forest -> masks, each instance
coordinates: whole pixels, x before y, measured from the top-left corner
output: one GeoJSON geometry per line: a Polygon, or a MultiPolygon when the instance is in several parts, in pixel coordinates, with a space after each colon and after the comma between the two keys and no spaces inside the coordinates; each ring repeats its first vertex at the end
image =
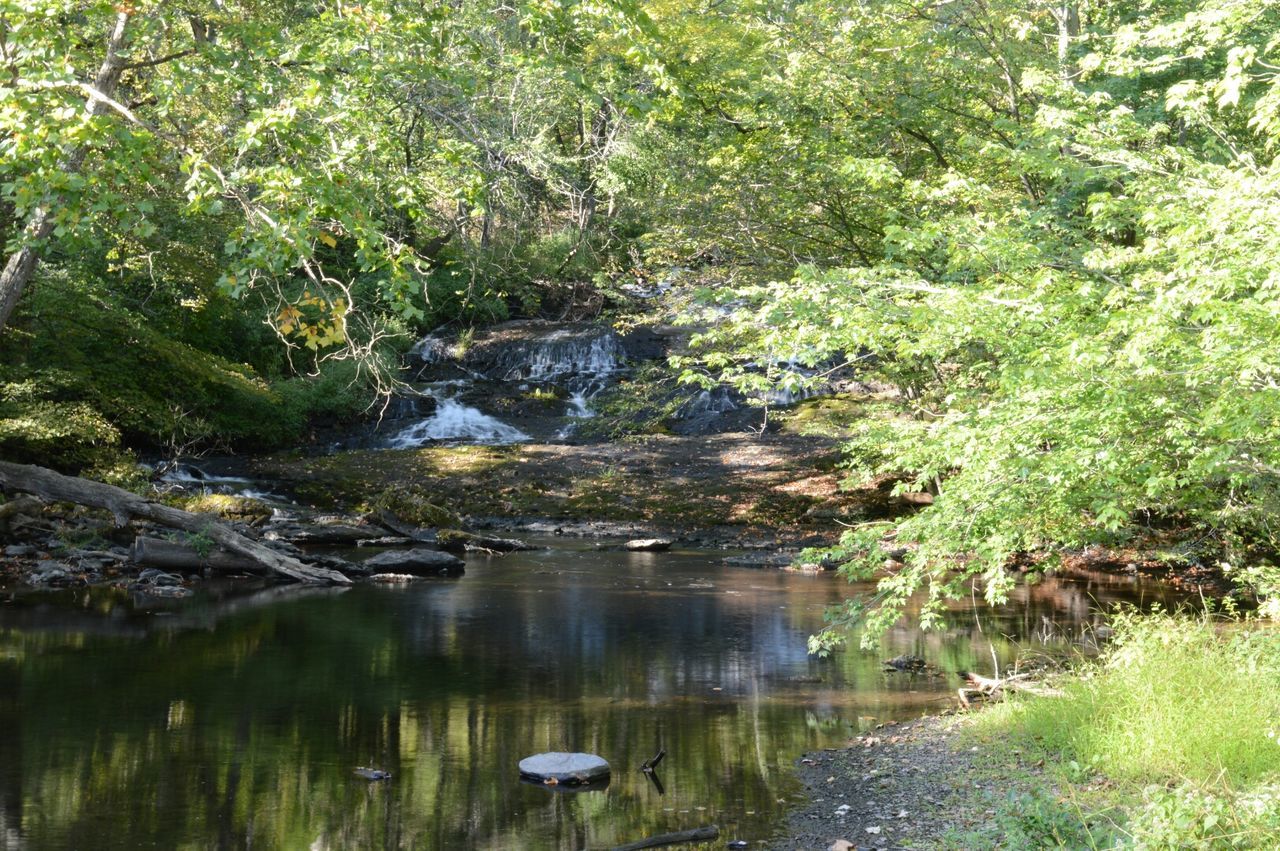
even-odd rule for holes
{"type": "MultiPolygon", "coordinates": [[[[999,613],[1073,565],[1157,573],[1192,597],[1200,613],[1109,613],[1101,654],[991,708],[966,732],[985,749],[1048,754],[1049,774],[987,825],[916,847],[1272,848],[1280,831],[1277,640],[1268,626],[1280,599],[1280,3],[1273,0],[384,0],[0,0],[0,478],[10,505],[39,489],[14,478],[35,465],[199,514],[212,497],[156,493],[161,475],[206,457],[249,458],[315,506],[443,528],[499,514],[613,522],[764,528],[799,561],[837,565],[842,587],[806,634],[807,665],[841,664],[916,629],[951,635],[961,606],[999,613]],[[467,442],[438,430],[379,455],[348,441],[417,397],[408,363],[438,364],[427,341],[472,372],[512,375],[512,335],[540,326],[619,333],[620,384],[536,385],[559,367],[526,363],[505,409],[536,414],[467,442]],[[698,398],[741,405],[761,445],[697,442],[679,422],[698,398]],[[554,403],[579,418],[543,442],[536,413],[554,403]],[[637,463],[669,472],[704,464],[672,488],[632,478],[637,463]],[[784,480],[752,479],[749,452],[769,453],[784,480]],[[836,459],[812,475],[805,466],[818,444],[836,459]],[[636,356],[643,333],[662,340],[660,357],[636,356]],[[605,445],[570,458],[574,441],[605,445]]],[[[0,667],[37,653],[0,617],[0,667]]],[[[194,543],[264,559],[259,544],[218,534],[194,543]]],[[[463,847],[441,833],[385,843],[463,847]]],[[[598,837],[555,835],[544,847],[586,847],[598,837]]],[[[464,397],[435,395],[436,424],[464,397]]],[[[57,847],[75,832],[46,835],[30,847],[57,847]]],[[[304,829],[263,842],[293,848],[304,829]]],[[[165,507],[141,515],[174,526],[165,507]]]]}

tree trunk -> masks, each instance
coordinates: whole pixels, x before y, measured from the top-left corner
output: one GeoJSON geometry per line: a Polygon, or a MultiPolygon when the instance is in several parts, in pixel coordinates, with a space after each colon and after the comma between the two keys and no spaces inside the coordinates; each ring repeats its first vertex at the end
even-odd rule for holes
{"type": "Polygon", "coordinates": [[[1058,28],[1057,55],[1060,74],[1064,80],[1071,81],[1079,75],[1079,68],[1069,61],[1072,42],[1080,37],[1080,18],[1078,4],[1069,0],[1051,11],[1058,28]]]}
{"type": "Polygon", "coordinates": [[[117,487],[86,479],[66,476],[45,468],[0,461],[0,486],[5,490],[32,494],[47,500],[69,502],[110,511],[119,525],[124,525],[130,518],[139,517],[189,532],[206,535],[223,548],[245,557],[270,572],[294,581],[315,584],[350,584],[350,579],[335,571],[309,565],[271,549],[238,533],[215,519],[159,504],[117,487]]]}
{"type": "MultiPolygon", "coordinates": [[[[9,257],[0,275],[0,333],[4,329],[19,299],[31,279],[38,264],[40,246],[52,233],[56,224],[51,208],[51,197],[33,212],[23,230],[22,247],[9,257]]],[[[98,94],[112,98],[125,64],[121,54],[131,13],[121,12],[117,16],[107,47],[106,55],[95,79],[94,86],[95,93],[86,101],[86,110],[91,118],[107,110],[107,105],[98,94]]],[[[67,152],[61,164],[61,171],[74,174],[80,170],[88,153],[88,147],[80,147],[67,152]]]]}

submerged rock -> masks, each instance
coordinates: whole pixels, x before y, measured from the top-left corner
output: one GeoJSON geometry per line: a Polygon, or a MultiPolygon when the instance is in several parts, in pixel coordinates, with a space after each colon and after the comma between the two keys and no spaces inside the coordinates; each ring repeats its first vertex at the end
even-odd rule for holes
{"type": "Polygon", "coordinates": [[[757,568],[786,568],[791,566],[794,560],[794,556],[786,553],[753,553],[723,558],[723,564],[734,566],[757,568]]]}
{"type": "Polygon", "coordinates": [[[584,753],[548,752],[527,757],[518,763],[521,776],[550,785],[564,784],[569,785],[583,785],[606,779],[610,774],[609,762],[598,756],[584,753]]]}
{"type": "Polygon", "coordinates": [[[925,660],[909,653],[884,661],[885,671],[919,672],[925,670],[927,666],[925,660]]]}
{"type": "Polygon", "coordinates": [[[367,780],[374,781],[381,781],[391,779],[391,773],[384,770],[365,767],[357,767],[354,771],[355,774],[367,780]]]}
{"type": "Polygon", "coordinates": [[[390,551],[379,554],[361,563],[367,570],[379,573],[403,573],[419,576],[444,575],[456,575],[464,572],[464,561],[456,556],[441,551],[419,547],[414,549],[390,551]]]}

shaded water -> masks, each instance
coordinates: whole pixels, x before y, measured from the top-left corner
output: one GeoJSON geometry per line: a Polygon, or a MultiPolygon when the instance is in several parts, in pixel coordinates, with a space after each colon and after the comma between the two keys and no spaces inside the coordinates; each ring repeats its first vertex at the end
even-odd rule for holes
{"type": "Polygon", "coordinates": [[[1098,609],[1118,600],[1158,599],[1168,594],[1127,580],[1046,580],[997,613],[960,606],[941,632],[895,629],[879,654],[850,650],[826,661],[806,656],[805,637],[820,627],[822,611],[851,589],[832,575],[808,576],[721,566],[719,554],[629,554],[559,549],[470,561],[466,577],[398,588],[360,587],[339,593],[268,590],[256,596],[220,597],[216,586],[181,604],[138,605],[119,595],[67,591],[55,596],[0,598],[0,848],[280,848],[597,849],[666,831],[719,823],[724,838],[764,841],[777,831],[798,791],[790,766],[805,749],[840,745],[860,729],[947,706],[957,680],[882,673],[881,659],[914,651],[942,669],[990,672],[992,647],[1004,665],[1020,645],[1068,647],[1087,633],[1098,609]],[[544,750],[582,750],[602,754],[615,768],[608,790],[571,794],[520,783],[515,767],[519,758],[544,750]],[[636,768],[662,745],[669,753],[659,772],[663,795],[636,768]],[[391,782],[370,784],[351,773],[365,764],[392,771],[391,782]]]}

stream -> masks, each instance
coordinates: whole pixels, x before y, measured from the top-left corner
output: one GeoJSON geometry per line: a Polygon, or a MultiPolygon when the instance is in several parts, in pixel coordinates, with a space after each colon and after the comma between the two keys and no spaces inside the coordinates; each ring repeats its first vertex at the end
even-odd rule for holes
{"type": "Polygon", "coordinates": [[[670,831],[718,823],[722,836],[767,848],[801,793],[791,767],[803,751],[836,746],[882,722],[932,713],[953,703],[957,677],[885,673],[882,659],[913,652],[945,672],[1007,665],[1015,654],[1088,652],[1101,611],[1120,601],[1176,603],[1171,590],[1131,577],[1055,577],[1017,589],[1011,605],[992,612],[978,599],[953,608],[944,628],[927,634],[905,625],[892,630],[879,653],[851,648],[823,661],[806,655],[805,638],[821,626],[823,609],[859,589],[830,574],[811,575],[726,566],[721,552],[624,553],[554,538],[547,549],[496,558],[469,556],[466,576],[397,587],[358,586],[348,590],[267,588],[207,582],[187,601],[155,601],[111,589],[9,593],[0,603],[0,848],[595,849],[670,831]],[[521,783],[515,766],[522,757],[546,750],[581,750],[602,755],[614,768],[608,789],[575,793],[521,783]],[[637,769],[662,746],[668,752],[657,773],[662,790],[637,769]],[[371,783],[352,773],[360,765],[391,771],[392,780],[371,783]]]}

